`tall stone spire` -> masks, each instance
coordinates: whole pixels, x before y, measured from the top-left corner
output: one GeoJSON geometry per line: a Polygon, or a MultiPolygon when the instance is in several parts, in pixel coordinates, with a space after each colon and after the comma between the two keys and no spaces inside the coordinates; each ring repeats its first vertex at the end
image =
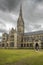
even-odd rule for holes
{"type": "Polygon", "coordinates": [[[20,10],[19,17],[17,23],[17,32],[20,33],[24,33],[24,21],[22,15],[22,3],[20,6],[20,10]]]}
{"type": "Polygon", "coordinates": [[[22,16],[22,3],[20,6],[20,12],[19,16],[23,17],[22,16]]]}

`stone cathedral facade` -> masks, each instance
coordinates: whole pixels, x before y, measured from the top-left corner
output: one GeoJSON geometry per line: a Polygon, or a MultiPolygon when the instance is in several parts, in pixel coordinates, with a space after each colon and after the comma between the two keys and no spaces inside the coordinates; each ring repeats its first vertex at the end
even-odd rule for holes
{"type": "Polygon", "coordinates": [[[22,6],[20,6],[20,11],[19,16],[17,22],[17,30],[13,28],[9,31],[9,34],[5,33],[2,34],[2,41],[0,43],[0,48],[37,48],[35,47],[43,48],[43,31],[39,31],[27,33],[24,32],[25,27],[23,18],[22,13],[22,6]]]}

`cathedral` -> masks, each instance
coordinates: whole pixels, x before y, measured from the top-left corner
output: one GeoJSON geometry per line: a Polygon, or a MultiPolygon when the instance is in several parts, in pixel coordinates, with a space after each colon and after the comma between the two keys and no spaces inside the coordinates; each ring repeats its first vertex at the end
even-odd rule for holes
{"type": "Polygon", "coordinates": [[[5,33],[2,34],[2,41],[0,43],[0,48],[31,48],[29,49],[38,48],[36,47],[43,49],[43,31],[39,31],[27,33],[24,32],[25,27],[23,18],[22,13],[22,6],[20,6],[20,11],[19,16],[17,22],[17,30],[13,28],[9,31],[9,34],[5,33]]]}

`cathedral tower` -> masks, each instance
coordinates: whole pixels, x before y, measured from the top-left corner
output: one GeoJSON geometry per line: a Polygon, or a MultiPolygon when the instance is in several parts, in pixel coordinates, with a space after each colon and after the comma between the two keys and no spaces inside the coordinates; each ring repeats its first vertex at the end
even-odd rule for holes
{"type": "Polygon", "coordinates": [[[23,40],[24,28],[24,23],[22,15],[22,5],[20,5],[20,10],[19,17],[17,23],[17,46],[20,47],[21,47],[22,43],[23,45],[23,40]]]}
{"type": "Polygon", "coordinates": [[[20,5],[20,10],[19,17],[17,23],[17,32],[21,34],[22,33],[23,35],[24,31],[24,23],[22,15],[22,5],[20,5]]]}

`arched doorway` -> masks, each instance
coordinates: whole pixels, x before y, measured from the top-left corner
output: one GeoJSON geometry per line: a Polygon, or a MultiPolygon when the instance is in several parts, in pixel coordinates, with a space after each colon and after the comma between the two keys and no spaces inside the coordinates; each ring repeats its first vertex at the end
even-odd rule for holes
{"type": "Polygon", "coordinates": [[[33,45],[34,49],[41,49],[41,40],[34,40],[34,44],[33,45]]]}
{"type": "Polygon", "coordinates": [[[39,44],[37,42],[35,45],[35,49],[38,50],[39,48],[39,44]]]}

